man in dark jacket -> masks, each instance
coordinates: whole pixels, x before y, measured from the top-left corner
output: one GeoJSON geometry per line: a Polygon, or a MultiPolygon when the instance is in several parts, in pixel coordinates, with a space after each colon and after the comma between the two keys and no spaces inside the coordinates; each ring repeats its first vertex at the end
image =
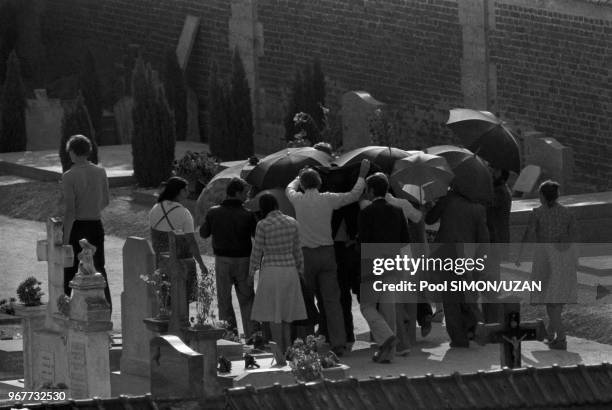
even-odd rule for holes
{"type": "Polygon", "coordinates": [[[246,338],[250,337],[254,329],[251,322],[251,310],[254,297],[254,290],[253,283],[248,279],[250,257],[252,244],[251,239],[255,232],[257,221],[254,214],[246,209],[243,204],[247,194],[246,182],[239,178],[233,178],[226,188],[226,198],[220,205],[212,207],[206,215],[205,220],[200,229],[200,235],[204,238],[212,237],[212,246],[215,256],[215,268],[219,316],[220,320],[228,321],[232,329],[237,329],[236,315],[233,308],[231,290],[234,285],[240,306],[244,333],[246,338]]]}
{"type": "MultiPolygon", "coordinates": [[[[385,249],[385,255],[376,255],[376,257],[393,257],[399,253],[400,249],[391,249],[394,245],[405,244],[409,243],[409,236],[407,223],[401,208],[390,204],[385,198],[389,186],[387,177],[381,173],[376,173],[366,179],[368,197],[373,201],[361,211],[358,218],[359,234],[359,241],[363,244],[389,244],[389,249],[385,249]]],[[[373,286],[375,279],[384,277],[375,277],[371,272],[362,272],[361,295],[360,307],[363,314],[379,347],[373,358],[374,362],[389,363],[395,352],[395,347],[398,341],[396,335],[395,298],[392,292],[386,291],[374,291],[373,286]]]]}
{"type": "MultiPolygon", "coordinates": [[[[475,256],[465,254],[465,244],[483,244],[477,251],[477,255],[485,254],[488,250],[489,235],[486,223],[486,211],[483,205],[473,202],[452,189],[445,197],[439,199],[435,206],[427,214],[425,222],[430,225],[440,221],[440,226],[435,241],[438,245],[437,249],[432,252],[431,258],[461,258],[475,256]]],[[[446,321],[446,329],[451,340],[450,347],[469,347],[470,332],[472,333],[477,322],[481,320],[481,314],[476,304],[471,302],[463,292],[444,292],[442,296],[446,321]]],[[[453,272],[438,272],[441,281],[462,279],[453,272]]]]}

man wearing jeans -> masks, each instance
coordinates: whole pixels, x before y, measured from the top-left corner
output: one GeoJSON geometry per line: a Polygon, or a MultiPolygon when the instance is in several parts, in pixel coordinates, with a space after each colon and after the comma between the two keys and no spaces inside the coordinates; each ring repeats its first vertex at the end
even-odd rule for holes
{"type": "Polygon", "coordinates": [[[204,222],[200,229],[200,235],[204,238],[212,237],[212,246],[215,256],[215,271],[216,277],[219,318],[228,322],[233,329],[237,329],[236,317],[232,304],[232,286],[235,287],[240,307],[244,334],[247,339],[251,336],[254,329],[251,323],[251,310],[254,297],[254,288],[248,277],[251,248],[251,238],[254,234],[257,222],[254,214],[246,209],[243,204],[247,194],[246,182],[239,178],[233,178],[226,188],[226,198],[220,205],[212,207],[206,215],[204,222]]]}
{"type": "Polygon", "coordinates": [[[345,350],[346,334],[344,327],[344,318],[340,300],[340,291],[337,276],[337,269],[334,250],[334,241],[332,236],[331,221],[333,211],[358,200],[364,190],[365,184],[364,178],[369,170],[369,161],[363,160],[361,164],[358,180],[350,192],[344,193],[318,192],[321,185],[321,179],[317,171],[310,169],[303,170],[298,177],[287,186],[286,193],[289,200],[294,206],[296,218],[300,225],[300,235],[304,259],[305,273],[305,281],[310,294],[320,295],[325,313],[330,342],[332,349],[337,355],[342,356],[345,350]],[[304,192],[297,192],[300,185],[304,192]]]}

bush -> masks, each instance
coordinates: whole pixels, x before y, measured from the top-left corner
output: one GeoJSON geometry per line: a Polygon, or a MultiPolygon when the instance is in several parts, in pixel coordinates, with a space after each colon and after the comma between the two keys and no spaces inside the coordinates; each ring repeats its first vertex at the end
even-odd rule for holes
{"type": "Polygon", "coordinates": [[[164,83],[168,104],[174,113],[175,123],[176,139],[180,141],[185,141],[187,134],[187,85],[184,73],[180,66],[174,49],[169,49],[166,55],[164,78],[164,83]]]}
{"type": "Polygon", "coordinates": [[[95,132],[83,97],[80,92],[72,107],[66,107],[62,121],[62,134],[59,151],[59,155],[62,165],[63,172],[69,170],[73,164],[66,149],[66,145],[71,136],[79,134],[83,135],[89,138],[92,144],[92,151],[88,159],[94,164],[98,164],[98,150],[95,138],[95,132]]]}
{"type": "Polygon", "coordinates": [[[10,298],[10,300],[4,299],[0,300],[0,313],[6,314],[9,315],[15,315],[14,304],[16,300],[15,298],[10,298]]]}
{"type": "Polygon", "coordinates": [[[23,281],[17,288],[17,295],[20,302],[26,306],[38,306],[42,304],[41,299],[44,294],[41,289],[40,285],[43,284],[35,277],[31,276],[23,281]]]}
{"type": "Polygon", "coordinates": [[[211,152],[214,156],[226,161],[244,159],[254,155],[253,140],[254,131],[250,89],[242,61],[237,48],[233,54],[232,72],[231,79],[229,84],[221,78],[216,64],[212,63],[209,78],[209,102],[208,107],[209,144],[211,152]]]}
{"type": "Polygon", "coordinates": [[[133,72],[132,83],[132,92],[134,103],[132,112],[134,127],[132,142],[132,150],[134,175],[139,185],[145,187],[156,187],[171,176],[175,152],[175,129],[173,115],[168,105],[162,85],[148,63],[146,66],[142,58],[138,58],[133,72]]]}
{"type": "Polygon", "coordinates": [[[19,60],[14,50],[10,55],[7,64],[5,80],[0,100],[1,115],[0,132],[0,152],[7,152],[26,151],[27,147],[27,142],[25,112],[27,105],[25,89],[21,76],[19,60]]]}
{"type": "Polygon", "coordinates": [[[174,173],[178,176],[186,179],[194,187],[197,189],[191,193],[196,199],[203,188],[219,171],[219,165],[211,155],[206,153],[199,153],[188,151],[180,160],[175,161],[174,166],[174,173]]]}
{"type": "Polygon", "coordinates": [[[254,134],[253,117],[251,101],[251,94],[243,63],[237,48],[234,51],[232,69],[230,100],[230,140],[235,149],[227,160],[234,160],[245,159],[253,155],[253,138],[254,134]]]}
{"type": "Polygon", "coordinates": [[[208,125],[209,147],[211,154],[218,158],[225,159],[231,156],[231,150],[229,140],[230,136],[229,105],[229,99],[228,88],[219,75],[218,65],[214,61],[211,65],[209,76],[209,86],[208,125]]]}
{"type": "Polygon", "coordinates": [[[327,127],[326,121],[325,96],[325,80],[319,60],[315,59],[313,63],[296,72],[292,89],[287,113],[284,121],[286,133],[284,138],[288,141],[293,139],[296,133],[303,130],[296,127],[296,123],[293,119],[296,114],[302,112],[307,114],[311,117],[314,126],[311,132],[307,137],[313,144],[322,140],[321,131],[327,127]]]}
{"type": "Polygon", "coordinates": [[[103,108],[99,77],[98,76],[96,66],[95,59],[90,49],[87,49],[81,64],[81,71],[79,75],[79,87],[90,118],[92,127],[96,132],[100,132],[100,127],[103,114],[103,108]]]}

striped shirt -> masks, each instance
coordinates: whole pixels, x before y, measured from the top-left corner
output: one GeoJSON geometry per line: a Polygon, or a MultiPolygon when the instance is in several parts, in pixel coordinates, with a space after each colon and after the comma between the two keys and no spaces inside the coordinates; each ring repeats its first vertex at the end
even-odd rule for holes
{"type": "Polygon", "coordinates": [[[250,274],[252,274],[258,269],[263,266],[295,266],[299,273],[303,273],[304,269],[303,254],[300,246],[299,229],[299,223],[293,218],[283,214],[280,211],[276,210],[271,212],[262,220],[258,222],[256,229],[255,237],[250,260],[250,274]]]}

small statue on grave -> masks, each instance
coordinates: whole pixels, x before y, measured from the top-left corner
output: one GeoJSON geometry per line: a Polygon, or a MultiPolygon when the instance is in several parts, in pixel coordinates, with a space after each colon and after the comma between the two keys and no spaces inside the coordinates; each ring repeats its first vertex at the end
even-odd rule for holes
{"type": "Polygon", "coordinates": [[[231,372],[232,363],[228,359],[221,355],[218,359],[218,365],[217,371],[220,373],[227,373],[231,372]]]}
{"type": "Polygon", "coordinates": [[[79,272],[83,275],[95,275],[96,271],[93,260],[93,257],[96,251],[96,246],[92,245],[85,239],[79,240],[79,244],[83,250],[78,254],[79,264],[79,272]]]}
{"type": "Polygon", "coordinates": [[[512,353],[513,368],[521,367],[521,342],[526,338],[527,334],[524,334],[520,339],[515,336],[509,338],[503,334],[502,338],[508,343],[511,344],[513,348],[512,353]]]}
{"type": "Polygon", "coordinates": [[[253,356],[247,353],[245,353],[244,356],[245,365],[245,369],[261,368],[260,367],[260,365],[258,364],[253,356]]]}

